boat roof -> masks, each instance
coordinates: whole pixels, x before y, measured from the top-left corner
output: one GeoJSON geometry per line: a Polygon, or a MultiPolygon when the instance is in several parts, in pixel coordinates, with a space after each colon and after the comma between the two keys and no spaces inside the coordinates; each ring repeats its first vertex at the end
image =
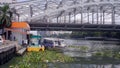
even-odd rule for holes
{"type": "Polygon", "coordinates": [[[55,40],[53,41],[57,40],[55,41],[62,40],[64,39],[57,38],[45,38],[43,39],[50,40],[55,40]]]}

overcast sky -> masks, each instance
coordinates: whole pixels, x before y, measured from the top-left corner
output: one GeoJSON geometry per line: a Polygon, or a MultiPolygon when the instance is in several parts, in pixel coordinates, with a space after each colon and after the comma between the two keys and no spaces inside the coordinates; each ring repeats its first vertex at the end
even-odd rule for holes
{"type": "Polygon", "coordinates": [[[26,0],[16,0],[20,2],[23,1],[28,1],[26,0]]]}

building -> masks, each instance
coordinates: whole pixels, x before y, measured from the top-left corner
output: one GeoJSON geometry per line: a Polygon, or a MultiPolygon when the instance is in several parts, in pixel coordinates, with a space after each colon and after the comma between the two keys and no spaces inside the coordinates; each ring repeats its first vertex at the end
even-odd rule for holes
{"type": "Polygon", "coordinates": [[[0,0],[0,2],[1,4],[6,3],[14,3],[18,1],[16,0],[0,0]]]}
{"type": "Polygon", "coordinates": [[[15,41],[16,41],[21,45],[24,43],[22,42],[26,40],[29,41],[29,36],[28,38],[30,28],[29,24],[26,22],[12,22],[12,24],[10,28],[5,28],[6,33],[5,31],[6,34],[6,38],[9,38],[10,36],[10,40],[15,41]],[[10,30],[10,34],[9,32],[10,30]]]}

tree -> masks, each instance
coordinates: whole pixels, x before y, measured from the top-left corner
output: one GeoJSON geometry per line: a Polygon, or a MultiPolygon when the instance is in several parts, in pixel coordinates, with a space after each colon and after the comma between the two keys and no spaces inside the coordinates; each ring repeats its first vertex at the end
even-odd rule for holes
{"type": "Polygon", "coordinates": [[[0,8],[0,29],[9,28],[10,27],[12,22],[11,23],[12,13],[10,10],[9,5],[5,4],[7,5],[5,5],[1,7],[0,8]]]}
{"type": "Polygon", "coordinates": [[[0,7],[0,29],[3,39],[5,39],[4,28],[9,28],[11,26],[12,22],[11,20],[12,16],[12,12],[10,10],[9,5],[6,4],[6,5],[0,7]]]}

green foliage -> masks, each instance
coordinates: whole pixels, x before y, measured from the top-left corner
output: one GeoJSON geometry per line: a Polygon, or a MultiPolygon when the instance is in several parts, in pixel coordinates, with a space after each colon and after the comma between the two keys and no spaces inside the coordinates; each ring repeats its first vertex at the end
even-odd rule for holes
{"type": "Polygon", "coordinates": [[[79,48],[83,51],[87,51],[89,48],[86,46],[82,46],[79,48]]]}
{"type": "Polygon", "coordinates": [[[73,33],[72,31],[71,38],[81,38],[86,36],[87,32],[78,32],[74,31],[73,33]]]}
{"type": "Polygon", "coordinates": [[[70,48],[75,48],[79,49],[84,52],[88,51],[89,49],[89,47],[85,46],[75,46],[71,45],[73,46],[67,46],[70,48]]]}
{"type": "Polygon", "coordinates": [[[93,55],[95,56],[103,56],[103,53],[102,52],[98,52],[93,55]]]}
{"type": "Polygon", "coordinates": [[[94,54],[92,55],[98,57],[103,57],[110,58],[119,59],[120,61],[120,53],[119,52],[115,52],[111,50],[103,50],[105,51],[97,52],[94,54]]]}
{"type": "Polygon", "coordinates": [[[54,37],[63,38],[70,38],[70,34],[69,33],[65,33],[63,34],[54,34],[50,35],[50,37],[54,37]]]}
{"type": "Polygon", "coordinates": [[[96,32],[86,31],[73,31],[71,35],[69,36],[72,38],[79,38],[92,37],[101,37],[114,38],[120,38],[119,33],[120,35],[120,32],[102,32],[94,31],[96,32]]]}
{"type": "Polygon", "coordinates": [[[68,33],[63,33],[65,34],[60,34],[56,37],[63,38],[69,38],[70,36],[70,34],[68,33]]]}
{"type": "Polygon", "coordinates": [[[0,27],[2,28],[6,27],[10,27],[11,25],[12,12],[10,11],[9,6],[10,5],[5,4],[7,5],[5,5],[1,7],[0,8],[0,27]]]}
{"type": "Polygon", "coordinates": [[[12,68],[36,68],[40,67],[43,68],[47,68],[47,63],[50,62],[54,63],[59,62],[72,62],[75,60],[73,58],[66,56],[61,53],[59,53],[55,51],[45,50],[47,51],[41,52],[30,52],[26,53],[23,57],[18,57],[15,59],[15,63],[12,65],[9,66],[12,68]]]}
{"type": "Polygon", "coordinates": [[[113,55],[112,51],[110,50],[106,50],[103,52],[103,56],[106,57],[112,57],[113,55]]]}
{"type": "Polygon", "coordinates": [[[120,59],[120,52],[114,52],[113,58],[114,57],[116,59],[120,59]]]}

